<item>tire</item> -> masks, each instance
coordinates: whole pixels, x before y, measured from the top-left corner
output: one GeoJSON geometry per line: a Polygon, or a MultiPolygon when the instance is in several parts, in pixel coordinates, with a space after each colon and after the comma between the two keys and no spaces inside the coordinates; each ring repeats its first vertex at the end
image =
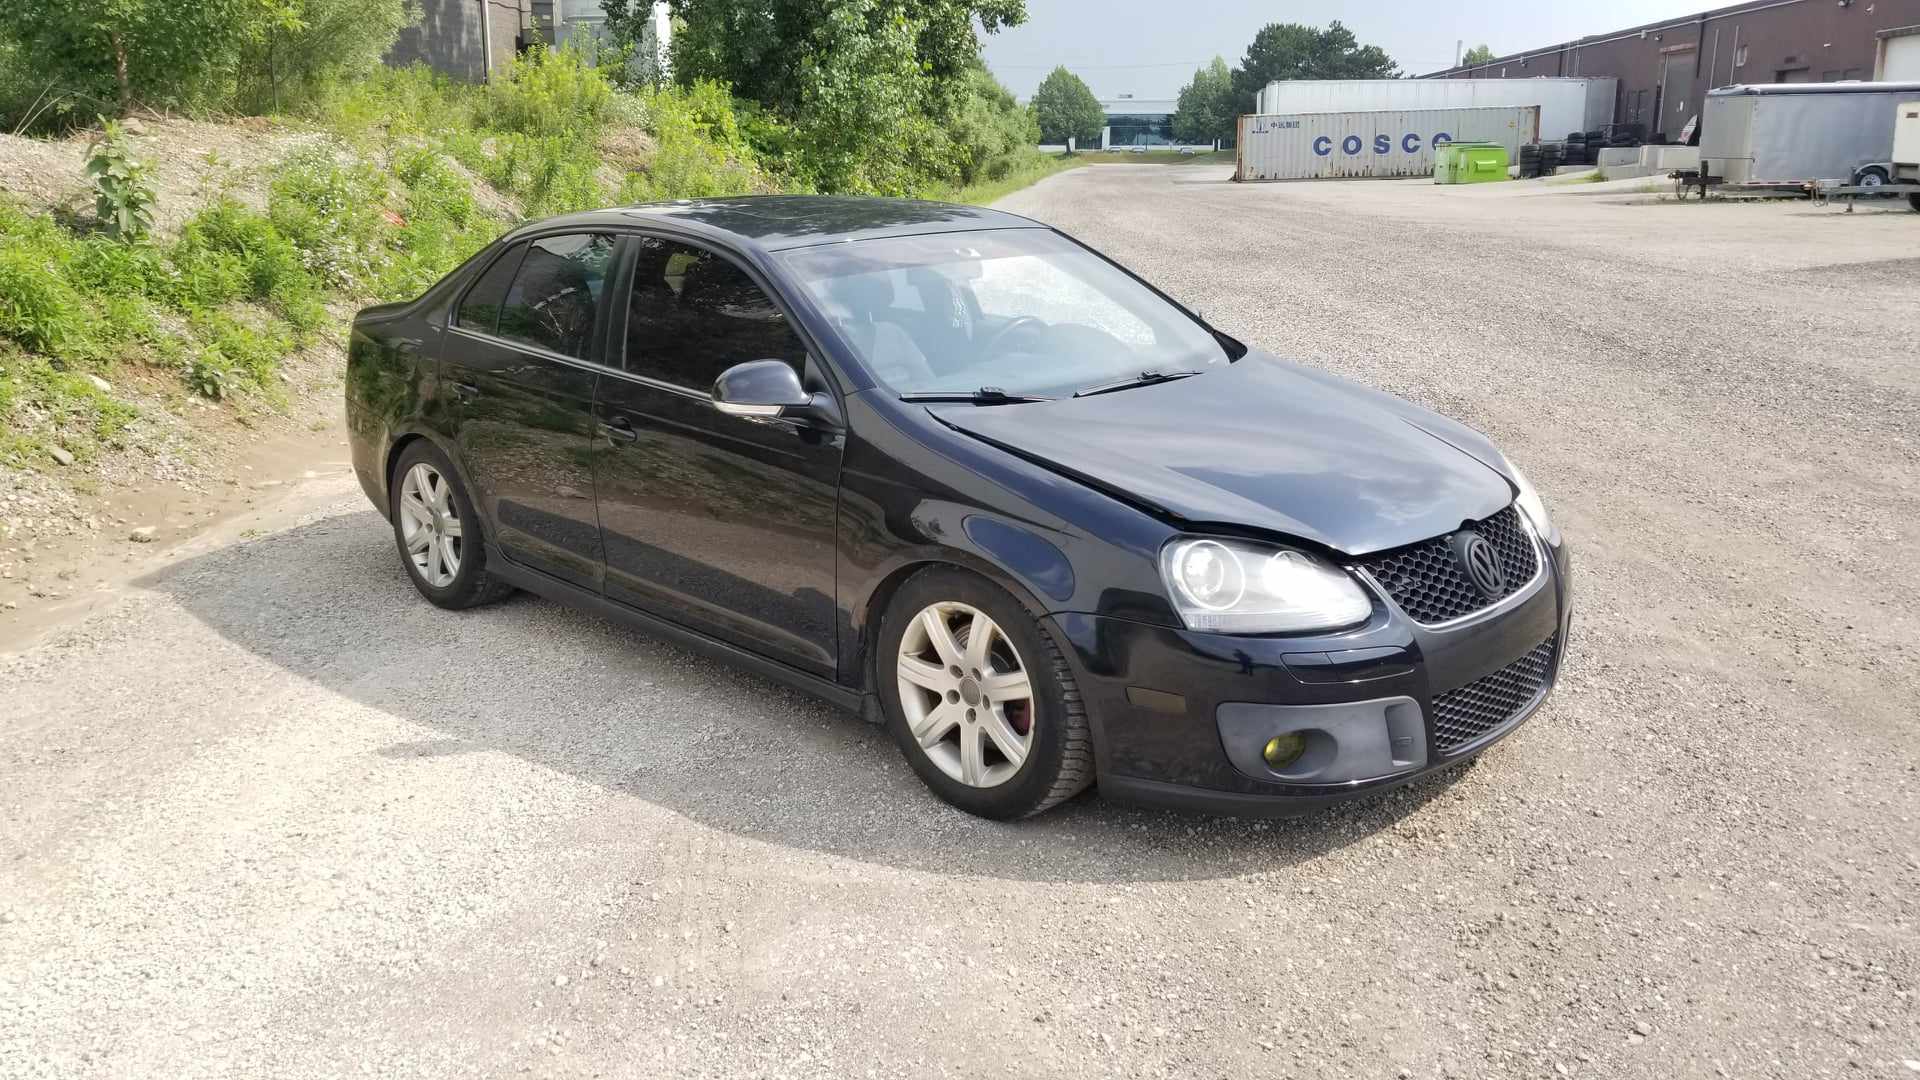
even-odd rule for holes
{"type": "Polygon", "coordinates": [[[1911,209],[1916,212],[1920,212],[1920,194],[1910,194],[1908,197],[1909,204],[1911,209]]]}
{"type": "Polygon", "coordinates": [[[495,601],[513,592],[512,587],[489,575],[479,519],[457,470],[437,447],[422,438],[407,446],[394,469],[390,513],[396,544],[408,577],[424,598],[442,608],[456,611],[495,601]],[[426,495],[416,503],[413,498],[420,490],[426,495]],[[425,550],[414,549],[424,539],[425,550]],[[446,573],[450,560],[453,572],[446,573]]]}
{"type": "Polygon", "coordinates": [[[1880,187],[1888,183],[1890,178],[1886,170],[1878,166],[1866,166],[1856,171],[1853,176],[1851,182],[1854,186],[1873,187],[1880,187]]]}
{"type": "Polygon", "coordinates": [[[889,730],[914,771],[944,801],[970,813],[994,820],[1014,820],[1040,813],[1084,791],[1095,779],[1092,740],[1084,704],[1065,658],[1042,624],[1006,591],[974,574],[945,567],[925,570],[908,580],[893,597],[880,628],[873,666],[889,730]],[[966,648],[981,624],[979,615],[989,620],[986,662],[966,648]],[[949,631],[945,647],[928,631],[934,617],[949,631]],[[995,704],[990,689],[996,679],[1009,686],[1009,696],[995,704]],[[1017,764],[1000,748],[1025,739],[1017,764]],[[1027,675],[1024,702],[1012,676],[1027,675]],[[914,659],[921,664],[913,677],[904,674],[914,659]],[[984,670],[987,679],[973,679],[974,670],[984,670]],[[948,681],[957,666],[962,675],[948,681]]]}

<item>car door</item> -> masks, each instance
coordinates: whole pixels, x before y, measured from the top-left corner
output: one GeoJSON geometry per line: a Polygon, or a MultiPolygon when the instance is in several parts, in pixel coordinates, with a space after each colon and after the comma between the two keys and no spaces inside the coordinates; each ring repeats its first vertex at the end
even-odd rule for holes
{"type": "Polygon", "coordinates": [[[660,237],[629,237],[634,252],[620,320],[618,372],[603,375],[594,408],[600,433],[595,448],[599,516],[606,557],[607,596],[811,672],[835,671],[835,521],[842,434],[778,419],[728,416],[713,407],[710,390],[723,369],[749,360],[780,359],[796,366],[809,390],[832,392],[782,308],[740,264],[715,250],[660,237]]]}
{"type": "Polygon", "coordinates": [[[604,570],[592,475],[594,363],[602,350],[606,285],[617,240],[612,234],[583,232],[544,237],[514,246],[480,276],[459,303],[440,370],[453,399],[454,437],[469,490],[491,528],[490,538],[509,559],[598,592],[604,570]]]}

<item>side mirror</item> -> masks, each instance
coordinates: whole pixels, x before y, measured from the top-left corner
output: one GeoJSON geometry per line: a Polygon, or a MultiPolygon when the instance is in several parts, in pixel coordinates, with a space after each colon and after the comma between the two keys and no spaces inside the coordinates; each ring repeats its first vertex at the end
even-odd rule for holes
{"type": "Polygon", "coordinates": [[[776,418],[837,425],[838,412],[830,395],[809,393],[803,387],[797,373],[789,363],[775,358],[742,363],[726,369],[715,382],[712,394],[713,406],[724,414],[746,418],[776,418]]]}

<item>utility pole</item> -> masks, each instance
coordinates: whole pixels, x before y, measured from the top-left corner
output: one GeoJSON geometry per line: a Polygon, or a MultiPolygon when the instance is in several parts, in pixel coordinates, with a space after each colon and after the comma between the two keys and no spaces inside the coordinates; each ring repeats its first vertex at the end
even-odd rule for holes
{"type": "Polygon", "coordinates": [[[1456,44],[1456,51],[1454,65],[1456,68],[1460,65],[1464,40],[1462,39],[1457,39],[1456,44]]]}
{"type": "Polygon", "coordinates": [[[491,83],[493,60],[489,4],[490,0],[478,0],[481,20],[480,26],[483,57],[483,83],[491,83]]]}

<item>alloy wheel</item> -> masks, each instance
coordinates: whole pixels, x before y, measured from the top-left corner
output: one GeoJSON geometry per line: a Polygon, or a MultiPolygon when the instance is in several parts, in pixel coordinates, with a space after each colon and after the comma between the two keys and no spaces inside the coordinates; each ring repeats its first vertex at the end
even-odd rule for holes
{"type": "Polygon", "coordinates": [[[398,507],[406,553],[423,582],[434,588],[447,588],[458,575],[462,556],[463,526],[447,479],[428,462],[414,464],[404,478],[398,507]]]}
{"type": "Polygon", "coordinates": [[[896,660],[899,695],[910,734],[931,762],[953,780],[974,788],[991,788],[1012,779],[1032,751],[1035,719],[1034,692],[1029,671],[1010,639],[987,614],[967,604],[945,602],[929,605],[917,614],[902,637],[896,660]]]}

